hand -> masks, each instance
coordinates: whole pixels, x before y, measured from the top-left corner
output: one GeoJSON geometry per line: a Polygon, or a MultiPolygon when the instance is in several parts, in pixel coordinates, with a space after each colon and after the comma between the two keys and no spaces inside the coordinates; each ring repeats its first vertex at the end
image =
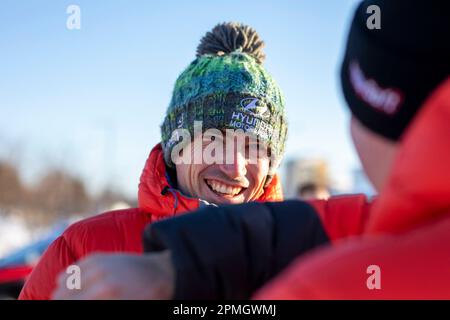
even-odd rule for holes
{"type": "Polygon", "coordinates": [[[173,267],[169,250],[160,253],[146,254],[142,255],[118,254],[95,254],[79,261],[80,275],[81,276],[80,289],[69,289],[67,285],[67,280],[71,275],[64,271],[59,275],[56,289],[53,294],[53,299],[87,300],[102,299],[118,299],[122,300],[133,299],[171,299],[174,293],[175,281],[174,267],[173,267]]]}

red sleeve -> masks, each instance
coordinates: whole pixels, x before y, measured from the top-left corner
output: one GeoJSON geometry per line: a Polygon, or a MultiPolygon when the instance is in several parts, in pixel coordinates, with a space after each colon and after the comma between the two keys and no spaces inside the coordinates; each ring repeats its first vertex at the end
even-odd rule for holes
{"type": "Polygon", "coordinates": [[[302,299],[327,299],[364,300],[368,299],[399,300],[446,300],[450,299],[450,273],[449,268],[450,216],[435,220],[422,227],[418,227],[407,232],[354,239],[333,247],[324,247],[300,257],[285,270],[256,293],[255,298],[267,300],[302,299]],[[381,290],[370,290],[367,285],[371,274],[367,268],[374,265],[379,268],[381,290]]]}
{"type": "Polygon", "coordinates": [[[307,202],[314,207],[320,217],[326,231],[329,237],[333,242],[338,239],[345,238],[350,236],[359,235],[363,232],[373,201],[369,201],[365,195],[361,194],[355,195],[345,195],[332,197],[327,200],[311,200],[307,202]]]}
{"type": "Polygon", "coordinates": [[[48,300],[51,298],[51,294],[56,286],[56,278],[60,272],[66,269],[70,265],[76,261],[76,259],[66,242],[64,236],[60,236],[49,246],[28,278],[19,296],[19,300],[48,300]]]}

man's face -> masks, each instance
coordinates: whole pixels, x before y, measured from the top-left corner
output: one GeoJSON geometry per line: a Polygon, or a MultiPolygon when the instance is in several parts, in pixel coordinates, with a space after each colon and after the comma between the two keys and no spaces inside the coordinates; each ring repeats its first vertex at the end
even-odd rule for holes
{"type": "MultiPolygon", "coordinates": [[[[193,146],[196,142],[202,151],[204,156],[211,154],[210,150],[213,142],[217,146],[222,145],[223,152],[222,161],[215,162],[202,160],[199,164],[193,163],[181,164],[177,164],[176,167],[178,186],[182,192],[190,196],[202,199],[215,204],[237,204],[252,201],[257,199],[264,193],[264,186],[269,169],[270,159],[266,152],[261,152],[261,150],[265,150],[263,145],[255,141],[255,139],[245,139],[243,133],[237,132],[222,138],[216,136],[214,141],[204,136],[198,136],[194,140],[185,150],[192,153],[193,160],[195,149],[193,146]],[[259,154],[254,150],[261,148],[259,154]]],[[[215,154],[213,151],[213,156],[217,156],[217,148],[215,154]]]]}

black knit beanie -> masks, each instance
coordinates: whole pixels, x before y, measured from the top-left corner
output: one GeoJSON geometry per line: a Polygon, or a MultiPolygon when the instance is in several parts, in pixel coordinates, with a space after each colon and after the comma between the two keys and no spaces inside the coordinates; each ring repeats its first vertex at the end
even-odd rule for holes
{"type": "Polygon", "coordinates": [[[362,2],[357,9],[352,22],[341,72],[342,87],[346,101],[353,115],[366,127],[372,131],[393,141],[399,140],[407,127],[427,97],[450,73],[450,2],[439,0],[373,0],[362,2]],[[373,5],[379,7],[380,29],[370,29],[366,22],[375,13],[373,5]]]}

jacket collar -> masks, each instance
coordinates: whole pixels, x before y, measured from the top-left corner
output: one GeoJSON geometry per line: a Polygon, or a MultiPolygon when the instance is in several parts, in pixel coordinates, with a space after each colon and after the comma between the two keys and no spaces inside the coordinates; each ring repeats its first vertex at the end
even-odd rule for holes
{"type": "MultiPolygon", "coordinates": [[[[161,217],[169,217],[189,211],[196,210],[200,205],[199,199],[187,197],[178,190],[173,188],[169,183],[161,145],[157,144],[150,153],[140,178],[138,197],[138,204],[139,208],[153,215],[161,217]]],[[[270,183],[265,189],[265,191],[258,201],[282,201],[283,199],[281,186],[278,175],[275,175],[270,183]]]]}
{"type": "Polygon", "coordinates": [[[401,232],[444,217],[450,213],[450,84],[449,77],[429,98],[412,123],[402,140],[401,146],[394,162],[390,177],[374,206],[366,232],[371,233],[390,233],[401,232]]]}

